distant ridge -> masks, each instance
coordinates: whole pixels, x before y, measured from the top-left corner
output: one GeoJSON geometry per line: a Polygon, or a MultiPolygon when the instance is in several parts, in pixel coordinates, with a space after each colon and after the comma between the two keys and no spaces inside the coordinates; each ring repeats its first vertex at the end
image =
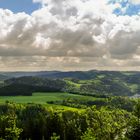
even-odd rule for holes
{"type": "Polygon", "coordinates": [[[139,76],[140,72],[136,71],[112,71],[102,70],[104,71],[96,70],[90,70],[88,71],[65,71],[67,72],[61,71],[38,71],[30,72],[32,71],[26,72],[19,72],[21,71],[13,72],[0,72],[0,75],[5,76],[6,79],[7,79],[6,77],[16,77],[31,76],[36,76],[50,78],[71,78],[86,79],[90,79],[94,78],[94,75],[99,74],[110,74],[108,75],[113,74],[114,75],[118,74],[119,75],[124,74],[129,75],[138,74],[139,76]]]}

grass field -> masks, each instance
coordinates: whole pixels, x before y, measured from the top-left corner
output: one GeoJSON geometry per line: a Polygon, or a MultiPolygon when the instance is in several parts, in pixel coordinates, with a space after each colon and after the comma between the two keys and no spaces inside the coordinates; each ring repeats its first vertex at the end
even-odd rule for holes
{"type": "Polygon", "coordinates": [[[60,101],[67,98],[71,98],[83,100],[96,100],[100,98],[97,98],[93,97],[78,95],[66,93],[53,93],[47,92],[49,93],[34,93],[33,96],[0,96],[0,103],[4,103],[6,101],[14,102],[19,103],[35,103],[42,104],[46,104],[46,102],[51,101],[60,101]]]}

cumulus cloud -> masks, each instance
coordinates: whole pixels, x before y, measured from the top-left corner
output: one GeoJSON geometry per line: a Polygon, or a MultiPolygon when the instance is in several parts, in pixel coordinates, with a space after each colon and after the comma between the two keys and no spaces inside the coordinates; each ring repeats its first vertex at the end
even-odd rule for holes
{"type": "Polygon", "coordinates": [[[95,0],[33,0],[33,2],[38,2],[42,3],[42,8],[35,11],[30,15],[24,13],[20,13],[14,14],[12,11],[0,9],[0,55],[1,57],[0,62],[0,66],[6,69],[15,70],[13,69],[46,70],[58,69],[61,70],[75,70],[102,69],[129,69],[140,66],[139,64],[140,58],[139,59],[140,49],[140,38],[139,40],[140,32],[140,15],[130,16],[124,15],[116,16],[113,12],[116,7],[120,7],[120,4],[108,4],[108,0],[93,1],[95,0]]]}

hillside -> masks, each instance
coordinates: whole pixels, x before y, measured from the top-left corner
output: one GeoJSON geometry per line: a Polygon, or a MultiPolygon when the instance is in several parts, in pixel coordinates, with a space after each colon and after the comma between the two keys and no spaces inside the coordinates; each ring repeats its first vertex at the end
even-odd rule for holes
{"type": "MultiPolygon", "coordinates": [[[[137,94],[139,94],[140,90],[140,73],[138,72],[125,72],[105,71],[89,71],[85,72],[81,71],[73,72],[60,72],[56,71],[58,72],[38,72],[34,73],[32,72],[27,74],[27,73],[17,74],[20,75],[28,75],[28,76],[18,77],[3,80],[3,82],[0,86],[0,95],[23,95],[32,94],[32,92],[48,92],[46,91],[53,92],[67,92],[76,94],[97,95],[105,95],[126,96],[131,96],[137,94]],[[35,76],[29,76],[30,75],[30,74],[35,76]]],[[[9,76],[13,77],[13,74],[8,74],[7,77],[9,76]]]]}
{"type": "Polygon", "coordinates": [[[4,74],[0,74],[0,81],[1,81],[11,78],[11,76],[5,75],[4,74]]]}
{"type": "MultiPolygon", "coordinates": [[[[132,81],[133,83],[133,81],[137,82],[137,80],[138,80],[140,76],[140,72],[136,72],[130,71],[131,72],[123,71],[125,72],[117,71],[101,71],[95,70],[91,70],[89,71],[70,71],[66,72],[58,71],[44,71],[28,72],[0,72],[0,76],[1,75],[8,77],[13,77],[15,78],[31,76],[47,78],[51,78],[55,79],[60,78],[60,79],[67,78],[72,78],[82,80],[88,80],[93,79],[99,76],[106,76],[117,79],[120,78],[118,79],[123,79],[127,80],[131,82],[132,81]]],[[[140,79],[139,82],[140,84],[140,79]]]]}

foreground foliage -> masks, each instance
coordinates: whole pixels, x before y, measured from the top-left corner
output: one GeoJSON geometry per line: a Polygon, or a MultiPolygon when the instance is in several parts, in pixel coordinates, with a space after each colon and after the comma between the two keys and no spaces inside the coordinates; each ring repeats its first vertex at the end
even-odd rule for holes
{"type": "Polygon", "coordinates": [[[44,105],[34,104],[16,104],[8,102],[0,106],[0,139],[3,140],[42,140],[116,140],[123,140],[129,139],[127,140],[133,139],[140,138],[139,131],[140,131],[139,124],[140,104],[138,103],[133,114],[124,110],[116,109],[110,109],[103,107],[97,109],[96,106],[91,107],[86,109],[78,110],[64,110],[49,108],[44,105]]]}

